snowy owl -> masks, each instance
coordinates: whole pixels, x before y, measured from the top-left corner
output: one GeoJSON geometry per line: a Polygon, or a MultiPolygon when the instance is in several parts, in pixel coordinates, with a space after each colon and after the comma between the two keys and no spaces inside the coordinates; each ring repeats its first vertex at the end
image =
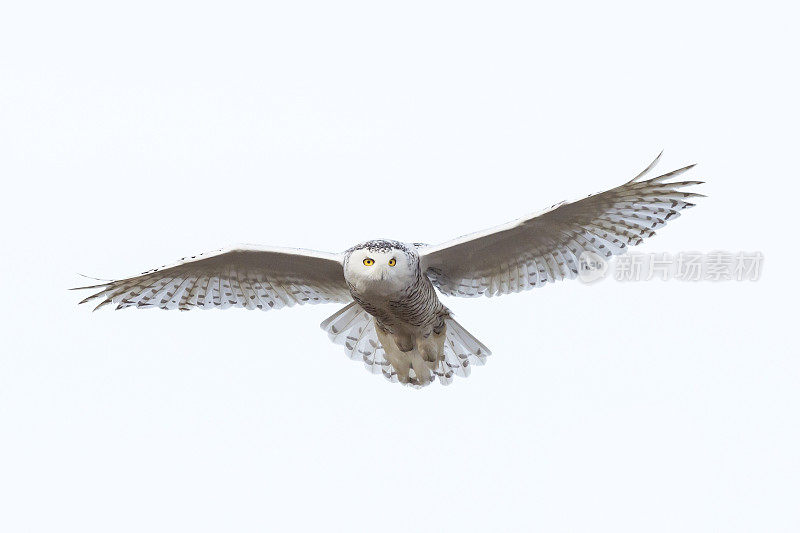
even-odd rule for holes
{"type": "Polygon", "coordinates": [[[701,181],[666,182],[693,167],[689,166],[649,179],[644,178],[659,160],[660,154],[643,172],[621,186],[572,202],[562,202],[537,214],[438,245],[404,243],[392,240],[374,240],[361,243],[340,254],[259,246],[238,246],[185,258],[176,264],[147,271],[140,275],[78,289],[100,289],[79,303],[102,299],[96,308],[115,303],[117,310],[130,307],[186,310],[237,307],[266,310],[301,304],[337,302],[348,304],[320,324],[333,342],[343,345],[347,355],[388,380],[423,388],[438,378],[442,384],[450,384],[455,376],[467,377],[473,365],[483,365],[491,351],[453,319],[453,313],[439,301],[437,290],[445,295],[467,297],[492,296],[519,292],[579,275],[579,257],[587,251],[605,258],[625,252],[692,205],[687,199],[703,195],[678,190],[701,181]]]}

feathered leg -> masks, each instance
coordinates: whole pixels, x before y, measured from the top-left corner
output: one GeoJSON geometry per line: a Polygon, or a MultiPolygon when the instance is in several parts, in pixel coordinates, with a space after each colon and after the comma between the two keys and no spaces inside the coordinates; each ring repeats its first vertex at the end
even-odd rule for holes
{"type": "Polygon", "coordinates": [[[408,352],[404,352],[399,349],[392,336],[378,327],[376,330],[378,338],[385,352],[386,359],[394,368],[397,374],[398,381],[404,384],[408,384],[409,380],[410,360],[409,362],[408,352]]]}

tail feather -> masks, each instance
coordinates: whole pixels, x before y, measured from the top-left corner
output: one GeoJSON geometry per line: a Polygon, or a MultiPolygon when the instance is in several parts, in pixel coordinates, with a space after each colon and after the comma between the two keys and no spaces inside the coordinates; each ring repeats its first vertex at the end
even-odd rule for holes
{"type": "MultiPolygon", "coordinates": [[[[381,374],[391,382],[399,382],[398,372],[387,359],[385,347],[381,344],[373,317],[353,301],[321,323],[321,328],[326,331],[331,341],[344,347],[345,352],[350,359],[363,362],[369,373],[381,374]]],[[[431,372],[444,385],[450,384],[455,376],[469,377],[472,366],[485,364],[487,356],[491,354],[490,350],[452,318],[445,318],[446,329],[442,355],[437,362],[427,364],[431,372]]],[[[404,384],[417,388],[432,382],[430,373],[425,379],[419,379],[414,368],[408,369],[408,360],[421,357],[420,353],[413,352],[403,353],[397,352],[393,357],[407,359],[403,378],[404,384]]],[[[417,368],[425,368],[418,364],[417,368]]]]}
{"type": "Polygon", "coordinates": [[[469,357],[471,364],[481,365],[485,364],[487,356],[491,355],[491,351],[482,343],[464,328],[454,319],[451,317],[445,320],[448,338],[452,339],[456,345],[460,345],[469,357]]]}
{"type": "Polygon", "coordinates": [[[398,382],[396,373],[385,357],[385,352],[378,339],[373,317],[369,314],[355,302],[354,302],[341,309],[320,324],[321,328],[327,332],[331,341],[344,346],[346,355],[352,360],[363,362],[369,372],[375,374],[383,374],[386,379],[393,382],[398,382]]]}
{"type": "Polygon", "coordinates": [[[361,316],[363,310],[355,301],[348,305],[338,311],[320,324],[320,327],[327,332],[331,341],[337,344],[345,344],[348,336],[353,328],[354,322],[357,321],[356,326],[360,325],[364,321],[361,316]]]}
{"type": "Polygon", "coordinates": [[[487,357],[491,354],[490,350],[452,318],[445,319],[446,329],[446,336],[444,344],[444,358],[436,368],[435,372],[442,384],[448,384],[452,382],[452,376],[467,377],[471,374],[471,366],[484,365],[487,357]]]}

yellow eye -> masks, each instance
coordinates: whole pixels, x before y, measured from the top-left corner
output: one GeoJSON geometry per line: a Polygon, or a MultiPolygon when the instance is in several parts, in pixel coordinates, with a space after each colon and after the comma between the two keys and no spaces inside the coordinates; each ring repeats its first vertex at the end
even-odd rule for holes
{"type": "Polygon", "coordinates": [[[393,258],[388,261],[389,266],[395,266],[396,264],[396,260],[397,259],[393,258]]]}
{"type": "Polygon", "coordinates": [[[363,260],[363,264],[366,266],[371,266],[374,264],[374,260],[370,258],[366,258],[363,260]]]}

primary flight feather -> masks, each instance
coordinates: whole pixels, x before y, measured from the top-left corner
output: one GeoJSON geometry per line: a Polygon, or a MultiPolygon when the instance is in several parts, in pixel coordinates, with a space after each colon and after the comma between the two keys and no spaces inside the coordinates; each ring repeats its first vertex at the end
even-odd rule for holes
{"type": "Polygon", "coordinates": [[[420,388],[436,380],[448,385],[455,375],[467,377],[472,365],[482,365],[490,351],[458,323],[438,298],[435,288],[447,295],[471,297],[507,294],[578,276],[580,254],[590,252],[608,258],[640,243],[692,205],[688,200],[701,194],[678,190],[702,181],[667,181],[694,167],[689,166],[645,180],[660,158],[660,154],[643,172],[621,186],[572,202],[563,202],[537,214],[435,246],[380,240],[364,242],[340,254],[270,247],[241,246],[186,258],[175,264],[145,272],[138,276],[103,283],[78,289],[100,289],[79,303],[100,299],[96,309],[112,303],[118,310],[129,307],[175,309],[240,307],[265,310],[297,304],[339,302],[348,304],[321,324],[333,342],[344,345],[348,357],[363,362],[370,372],[383,374],[387,379],[420,388]]]}

